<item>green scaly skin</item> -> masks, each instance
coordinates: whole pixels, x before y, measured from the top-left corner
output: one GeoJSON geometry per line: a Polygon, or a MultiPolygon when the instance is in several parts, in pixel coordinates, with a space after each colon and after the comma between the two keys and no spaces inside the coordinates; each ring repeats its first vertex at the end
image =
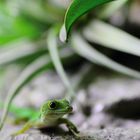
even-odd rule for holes
{"type": "Polygon", "coordinates": [[[56,126],[62,124],[66,124],[66,125],[70,132],[72,132],[77,137],[79,132],[76,127],[72,122],[65,118],[62,117],[65,115],[71,113],[73,109],[70,105],[68,101],[66,99],[62,99],[60,100],[49,100],[44,103],[41,108],[39,114],[38,112],[38,116],[33,118],[24,125],[22,129],[13,134],[12,135],[12,136],[16,136],[22,134],[31,128],[36,127],[36,128],[49,127],[56,126]]]}

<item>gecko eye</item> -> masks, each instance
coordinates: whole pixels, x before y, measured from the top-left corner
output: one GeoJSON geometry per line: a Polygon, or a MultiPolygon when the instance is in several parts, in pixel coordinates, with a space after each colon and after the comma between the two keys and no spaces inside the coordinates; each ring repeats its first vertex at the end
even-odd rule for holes
{"type": "Polygon", "coordinates": [[[56,108],[56,104],[53,100],[52,103],[51,101],[49,105],[50,109],[55,109],[56,108]]]}

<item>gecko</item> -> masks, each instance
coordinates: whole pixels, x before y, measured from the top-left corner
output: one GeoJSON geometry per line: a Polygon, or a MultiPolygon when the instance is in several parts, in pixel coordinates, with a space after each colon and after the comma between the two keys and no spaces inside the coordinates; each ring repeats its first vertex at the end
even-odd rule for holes
{"type": "Polygon", "coordinates": [[[76,126],[69,120],[68,119],[63,117],[65,115],[71,113],[73,109],[68,100],[64,99],[54,99],[52,100],[47,100],[41,107],[39,113],[36,115],[30,120],[26,123],[25,124],[21,129],[16,132],[12,134],[12,136],[16,136],[22,134],[27,131],[31,128],[36,128],[51,127],[56,126],[61,124],[65,124],[70,132],[72,132],[77,137],[79,132],[76,126]]]}

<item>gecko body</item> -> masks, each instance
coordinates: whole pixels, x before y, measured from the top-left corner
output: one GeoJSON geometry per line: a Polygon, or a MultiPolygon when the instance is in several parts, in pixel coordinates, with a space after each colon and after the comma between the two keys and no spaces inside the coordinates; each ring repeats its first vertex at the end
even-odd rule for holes
{"type": "Polygon", "coordinates": [[[22,129],[13,134],[13,136],[16,136],[25,132],[31,128],[36,128],[49,127],[56,126],[61,124],[65,124],[69,130],[71,132],[75,135],[78,135],[79,132],[76,127],[72,122],[65,118],[62,117],[65,115],[71,113],[73,109],[69,103],[66,99],[63,99],[59,100],[49,100],[45,102],[42,106],[38,115],[34,117],[23,126],[22,129]]]}

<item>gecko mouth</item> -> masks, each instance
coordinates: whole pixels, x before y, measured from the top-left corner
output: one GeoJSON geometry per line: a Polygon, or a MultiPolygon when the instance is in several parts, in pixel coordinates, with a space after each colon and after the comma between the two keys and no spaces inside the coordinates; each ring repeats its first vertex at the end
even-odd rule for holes
{"type": "Polygon", "coordinates": [[[57,110],[54,112],[50,112],[47,114],[52,115],[63,115],[69,113],[71,113],[73,110],[74,109],[70,106],[68,107],[67,108],[63,110],[61,109],[62,110],[57,110]]]}
{"type": "Polygon", "coordinates": [[[71,113],[73,110],[74,109],[70,106],[69,105],[66,109],[62,110],[62,109],[55,112],[60,114],[61,112],[63,114],[67,113],[71,113]]]}

